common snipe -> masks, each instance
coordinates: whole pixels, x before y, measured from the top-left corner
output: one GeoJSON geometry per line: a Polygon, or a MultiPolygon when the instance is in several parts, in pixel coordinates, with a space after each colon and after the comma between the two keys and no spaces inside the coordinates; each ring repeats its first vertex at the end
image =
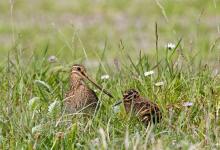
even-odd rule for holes
{"type": "Polygon", "coordinates": [[[69,91],[65,94],[65,97],[64,104],[67,112],[72,113],[74,113],[81,110],[86,110],[86,112],[94,112],[97,106],[98,102],[98,98],[95,92],[91,89],[88,86],[85,82],[85,80],[87,80],[91,82],[93,84],[99,89],[101,90],[110,97],[113,98],[113,97],[110,93],[105,90],[100,86],[97,84],[87,75],[85,67],[82,65],[76,64],[72,66],[72,67],[70,75],[70,87],[69,91]]]}
{"type": "MultiPolygon", "coordinates": [[[[157,104],[156,104],[141,96],[140,96],[139,92],[134,89],[129,89],[123,93],[123,101],[125,109],[127,113],[131,113],[129,112],[135,113],[142,122],[147,125],[147,124],[151,122],[156,123],[160,121],[162,117],[161,111],[160,110],[157,104]]],[[[113,106],[115,106],[123,102],[121,101],[118,102],[118,103],[113,106]]]]}

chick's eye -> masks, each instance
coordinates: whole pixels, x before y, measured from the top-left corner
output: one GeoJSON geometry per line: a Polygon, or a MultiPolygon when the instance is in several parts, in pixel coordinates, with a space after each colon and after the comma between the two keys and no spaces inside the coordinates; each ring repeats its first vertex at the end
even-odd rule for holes
{"type": "Polygon", "coordinates": [[[76,70],[81,71],[81,68],[79,67],[76,68],[78,69],[76,70]]]}

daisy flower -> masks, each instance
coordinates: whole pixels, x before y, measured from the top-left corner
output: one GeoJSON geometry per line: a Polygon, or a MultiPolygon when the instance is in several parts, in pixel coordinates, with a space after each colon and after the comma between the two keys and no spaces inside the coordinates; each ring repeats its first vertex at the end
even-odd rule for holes
{"type": "Polygon", "coordinates": [[[103,75],[101,77],[102,80],[109,79],[111,77],[107,74],[103,75]]]}
{"type": "Polygon", "coordinates": [[[145,77],[151,75],[155,73],[152,69],[151,71],[144,72],[144,75],[145,77]]]}
{"type": "Polygon", "coordinates": [[[162,81],[160,82],[155,83],[155,86],[163,86],[165,83],[162,81]]]}
{"type": "Polygon", "coordinates": [[[172,50],[177,46],[173,43],[169,42],[168,44],[167,42],[166,48],[170,50],[172,50]]]}
{"type": "Polygon", "coordinates": [[[182,104],[184,107],[188,107],[193,106],[193,102],[185,102],[182,104]]]}

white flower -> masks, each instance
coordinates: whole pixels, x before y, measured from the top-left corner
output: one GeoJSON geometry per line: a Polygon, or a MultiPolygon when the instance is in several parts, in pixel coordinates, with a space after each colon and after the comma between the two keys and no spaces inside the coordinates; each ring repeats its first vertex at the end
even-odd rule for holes
{"type": "Polygon", "coordinates": [[[53,55],[48,57],[48,61],[51,63],[53,63],[57,61],[57,57],[53,55]]]}
{"type": "Polygon", "coordinates": [[[102,80],[109,79],[111,77],[107,74],[103,75],[101,77],[102,80]]]}
{"type": "Polygon", "coordinates": [[[163,86],[164,84],[164,82],[163,81],[155,83],[155,86],[163,86]]]}
{"type": "Polygon", "coordinates": [[[48,113],[52,114],[58,111],[60,107],[60,102],[56,100],[48,106],[48,113]]]}
{"type": "Polygon", "coordinates": [[[189,107],[193,105],[193,102],[184,102],[182,105],[185,107],[189,107]]]}
{"type": "Polygon", "coordinates": [[[151,75],[155,73],[152,69],[151,71],[145,72],[144,71],[144,75],[145,77],[151,75]]]}
{"type": "Polygon", "coordinates": [[[166,46],[166,48],[170,49],[168,50],[172,50],[177,46],[173,43],[168,43],[166,46]]]}

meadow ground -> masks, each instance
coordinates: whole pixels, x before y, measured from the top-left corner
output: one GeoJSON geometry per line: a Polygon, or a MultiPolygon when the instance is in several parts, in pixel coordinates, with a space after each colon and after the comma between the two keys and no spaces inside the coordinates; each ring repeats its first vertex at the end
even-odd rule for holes
{"type": "Polygon", "coordinates": [[[220,149],[220,77],[219,73],[220,65],[220,0],[164,0],[128,0],[82,0],[78,1],[56,0],[11,0],[7,1],[1,0],[0,5],[0,133],[0,149],[220,149]],[[116,99],[110,99],[101,92],[97,90],[101,105],[97,114],[90,117],[84,117],[80,114],[66,115],[63,111],[64,92],[68,90],[68,79],[70,66],[75,63],[83,63],[88,69],[88,73],[113,94],[116,99]],[[163,118],[160,124],[146,127],[133,117],[125,113],[123,106],[112,110],[112,106],[117,100],[122,98],[121,92],[129,88],[137,88],[142,95],[147,97],[158,104],[162,111],[163,118]],[[109,74],[109,79],[101,79],[101,75],[109,74]],[[169,49],[165,47],[168,43],[175,46],[169,49]],[[150,75],[146,73],[153,70],[154,74],[150,75]]]}

